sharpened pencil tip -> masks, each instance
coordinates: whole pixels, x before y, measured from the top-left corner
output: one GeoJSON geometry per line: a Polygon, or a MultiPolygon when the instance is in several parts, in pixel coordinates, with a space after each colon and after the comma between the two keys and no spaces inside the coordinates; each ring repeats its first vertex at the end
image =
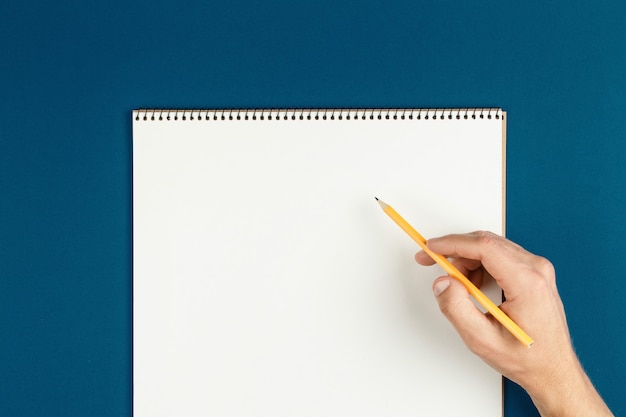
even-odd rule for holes
{"type": "Polygon", "coordinates": [[[387,207],[389,206],[381,200],[379,198],[375,197],[375,198],[377,202],[383,210],[387,207]]]}

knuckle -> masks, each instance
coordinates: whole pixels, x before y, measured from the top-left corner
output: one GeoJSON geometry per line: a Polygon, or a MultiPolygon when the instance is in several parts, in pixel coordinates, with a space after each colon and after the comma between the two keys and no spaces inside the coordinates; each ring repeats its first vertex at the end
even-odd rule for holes
{"type": "Polygon", "coordinates": [[[460,304],[460,300],[456,299],[458,300],[449,300],[443,301],[439,303],[439,307],[441,311],[446,317],[451,318],[449,317],[454,317],[456,312],[458,309],[460,304]]]}
{"type": "Polygon", "coordinates": [[[556,282],[556,275],[554,266],[547,258],[534,255],[527,265],[528,270],[527,273],[533,286],[535,286],[543,291],[549,287],[554,287],[556,282]]]}
{"type": "Polygon", "coordinates": [[[553,277],[555,274],[555,269],[553,264],[546,258],[537,255],[535,262],[536,261],[535,267],[544,277],[549,278],[553,277]]]}
{"type": "Polygon", "coordinates": [[[492,248],[500,245],[500,237],[496,235],[491,232],[485,231],[476,231],[475,234],[477,238],[477,243],[482,246],[492,248]]]}

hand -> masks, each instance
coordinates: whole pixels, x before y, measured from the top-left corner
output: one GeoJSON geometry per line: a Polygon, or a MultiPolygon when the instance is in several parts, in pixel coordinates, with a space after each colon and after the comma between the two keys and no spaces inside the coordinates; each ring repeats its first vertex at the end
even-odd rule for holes
{"type": "MultiPolygon", "coordinates": [[[[523,345],[489,314],[484,314],[476,308],[464,286],[449,276],[440,277],[433,282],[433,289],[441,310],[455,328],[469,349],[500,373],[524,387],[543,416],[577,415],[608,416],[612,415],[592,385],[582,368],[572,346],[563,307],[556,285],[554,268],[548,260],[530,253],[511,241],[488,232],[476,232],[462,235],[450,235],[429,240],[427,244],[432,251],[451,258],[454,265],[466,276],[479,287],[487,274],[491,275],[503,290],[506,300],[499,307],[533,338],[535,343],[529,348],[523,345]]],[[[415,254],[416,261],[423,265],[431,265],[435,263],[424,251],[415,254]]]]}

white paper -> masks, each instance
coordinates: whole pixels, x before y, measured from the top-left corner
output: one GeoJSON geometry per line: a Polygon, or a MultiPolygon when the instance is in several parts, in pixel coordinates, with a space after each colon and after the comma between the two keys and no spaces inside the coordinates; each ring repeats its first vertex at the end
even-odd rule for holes
{"type": "MultiPolygon", "coordinates": [[[[300,120],[301,111],[280,113],[281,119],[235,120],[204,120],[205,112],[189,112],[176,120],[143,120],[146,111],[133,113],[134,347],[134,416],[243,416],[502,416],[502,377],[469,352],[439,310],[431,290],[432,280],[444,273],[437,267],[421,267],[412,258],[418,247],[382,211],[374,199],[375,195],[390,204],[426,237],[482,229],[503,233],[503,121],[499,119],[368,119],[300,120]]],[[[493,285],[486,293],[499,304],[500,290],[493,285]]]]}

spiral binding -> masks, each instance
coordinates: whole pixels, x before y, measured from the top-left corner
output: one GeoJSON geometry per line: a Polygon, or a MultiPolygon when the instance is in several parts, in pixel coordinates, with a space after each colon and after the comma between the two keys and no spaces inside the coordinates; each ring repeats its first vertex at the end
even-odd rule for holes
{"type": "Polygon", "coordinates": [[[241,120],[282,121],[315,120],[339,120],[343,121],[358,120],[443,120],[504,119],[504,112],[499,108],[434,108],[418,109],[388,108],[334,109],[329,109],[196,109],[139,109],[133,111],[134,121],[237,121],[241,120]]]}

